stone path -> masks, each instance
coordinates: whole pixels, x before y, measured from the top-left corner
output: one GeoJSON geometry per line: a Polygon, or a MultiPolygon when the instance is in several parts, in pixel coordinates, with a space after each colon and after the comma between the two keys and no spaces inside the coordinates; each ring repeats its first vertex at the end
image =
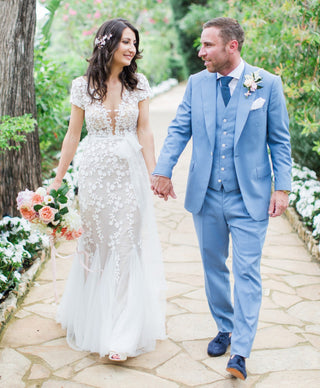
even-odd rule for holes
{"type": "MultiPolygon", "coordinates": [[[[231,378],[225,370],[229,354],[218,358],[209,358],[206,353],[207,342],[216,334],[216,328],[209,312],[204,291],[202,267],[191,216],[183,209],[184,191],[190,151],[190,146],[181,157],[173,178],[178,199],[165,202],[155,197],[155,204],[168,284],[167,323],[168,340],[158,343],[156,351],[127,361],[121,365],[116,365],[95,354],[74,351],[67,346],[63,331],[54,319],[56,309],[51,281],[51,262],[47,264],[2,336],[0,347],[0,387],[11,388],[25,387],[34,388],[93,388],[166,388],[185,387],[218,388],[241,387],[276,388],[274,387],[311,388],[320,387],[320,266],[310,256],[297,236],[293,231],[285,218],[271,219],[262,258],[263,302],[258,330],[251,357],[247,362],[248,379],[244,382],[231,378]]],[[[153,100],[151,106],[151,121],[158,150],[166,134],[167,125],[173,117],[178,103],[181,99],[184,87],[180,85],[153,100]]],[[[71,261],[58,258],[58,289],[61,296],[71,261]]],[[[66,254],[74,249],[73,244],[63,246],[60,250],[66,254]]]]}

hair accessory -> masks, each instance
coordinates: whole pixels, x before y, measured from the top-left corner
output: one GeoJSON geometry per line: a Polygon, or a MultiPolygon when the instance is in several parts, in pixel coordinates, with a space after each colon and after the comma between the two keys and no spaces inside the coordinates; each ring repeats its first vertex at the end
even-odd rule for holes
{"type": "Polygon", "coordinates": [[[106,43],[106,39],[107,40],[109,41],[112,36],[112,34],[110,33],[102,36],[101,35],[96,38],[95,41],[95,45],[99,48],[97,49],[102,49],[102,47],[104,47],[106,43]]]}

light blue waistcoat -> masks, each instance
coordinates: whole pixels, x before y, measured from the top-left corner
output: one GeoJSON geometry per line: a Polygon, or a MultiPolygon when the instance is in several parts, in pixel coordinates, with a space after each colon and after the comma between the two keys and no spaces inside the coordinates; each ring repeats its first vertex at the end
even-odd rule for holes
{"type": "Polygon", "coordinates": [[[215,144],[213,158],[213,162],[209,186],[215,190],[219,191],[223,187],[226,193],[239,188],[234,162],[234,140],[236,115],[240,91],[239,82],[236,87],[227,106],[225,107],[221,92],[220,82],[217,82],[216,105],[216,121],[215,144]]]}

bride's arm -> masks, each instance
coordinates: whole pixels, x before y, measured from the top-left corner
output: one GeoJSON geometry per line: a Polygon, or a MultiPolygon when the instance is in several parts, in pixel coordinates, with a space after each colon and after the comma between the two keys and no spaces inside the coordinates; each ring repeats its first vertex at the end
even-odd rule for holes
{"type": "Polygon", "coordinates": [[[139,102],[139,114],[137,126],[137,133],[140,145],[142,146],[142,151],[143,155],[150,177],[156,165],[154,143],[154,139],[153,134],[150,128],[149,121],[149,98],[146,99],[139,102]]]}
{"type": "Polygon", "coordinates": [[[63,141],[60,158],[57,171],[56,176],[52,184],[48,187],[48,193],[52,189],[57,189],[61,186],[62,180],[67,171],[72,160],[74,156],[78,145],[80,140],[81,132],[84,119],[84,110],[80,108],[75,105],[72,105],[71,112],[70,120],[68,130],[63,141]]]}

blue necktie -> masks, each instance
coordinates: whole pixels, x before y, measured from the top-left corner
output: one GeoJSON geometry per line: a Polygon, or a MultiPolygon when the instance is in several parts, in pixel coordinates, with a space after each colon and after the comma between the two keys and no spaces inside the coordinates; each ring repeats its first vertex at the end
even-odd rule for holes
{"type": "Polygon", "coordinates": [[[225,76],[220,78],[221,82],[221,89],[222,95],[225,105],[226,107],[231,97],[229,86],[228,86],[233,77],[227,76],[225,76]]]}

